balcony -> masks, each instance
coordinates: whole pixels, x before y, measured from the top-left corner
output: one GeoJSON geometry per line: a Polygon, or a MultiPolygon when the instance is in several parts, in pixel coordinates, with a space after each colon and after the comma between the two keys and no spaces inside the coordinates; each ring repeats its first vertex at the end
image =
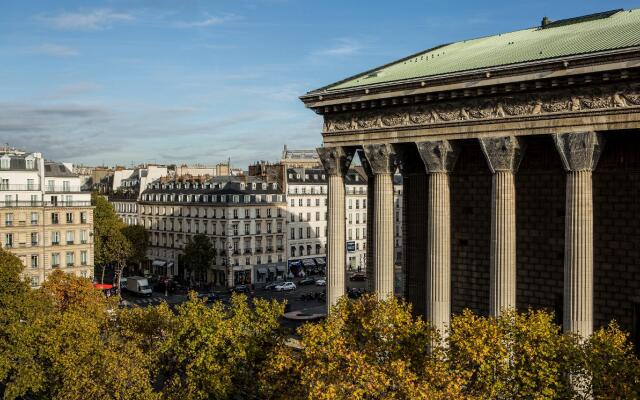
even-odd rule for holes
{"type": "Polygon", "coordinates": [[[252,254],[252,253],[251,249],[245,249],[244,252],[245,255],[248,255],[252,254]]]}
{"type": "Polygon", "coordinates": [[[57,241],[56,242],[52,242],[51,245],[53,246],[57,246],[61,243],[57,241]]]}
{"type": "Polygon", "coordinates": [[[59,268],[60,266],[60,264],[53,264],[52,263],[51,268],[59,268]]]}
{"type": "Polygon", "coordinates": [[[40,185],[32,184],[2,184],[4,185],[0,185],[0,191],[40,191],[40,185]]]}
{"type": "Polygon", "coordinates": [[[259,248],[256,248],[255,252],[258,254],[260,254],[264,251],[263,250],[261,247],[257,247],[259,248]]]}
{"type": "Polygon", "coordinates": [[[267,252],[273,252],[273,247],[267,247],[267,252]]]}
{"type": "Polygon", "coordinates": [[[87,207],[91,206],[91,201],[65,201],[59,200],[61,201],[50,202],[52,201],[0,201],[0,208],[21,207],[87,207]]]}
{"type": "Polygon", "coordinates": [[[74,267],[74,263],[66,263],[66,266],[69,267],[74,267]]]}
{"type": "Polygon", "coordinates": [[[81,186],[71,185],[46,185],[45,188],[45,192],[48,193],[74,193],[81,192],[81,186]]]}
{"type": "Polygon", "coordinates": [[[68,245],[73,245],[74,243],[74,241],[67,240],[66,243],[68,245]]]}

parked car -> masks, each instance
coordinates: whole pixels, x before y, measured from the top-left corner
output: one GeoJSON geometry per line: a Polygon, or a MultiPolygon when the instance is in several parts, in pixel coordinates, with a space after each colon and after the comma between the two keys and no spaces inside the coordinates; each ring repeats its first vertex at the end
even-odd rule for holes
{"type": "Polygon", "coordinates": [[[236,285],[232,290],[233,292],[238,293],[243,293],[248,294],[250,293],[250,289],[248,285],[240,284],[242,285],[236,285]]]}
{"type": "Polygon", "coordinates": [[[275,288],[276,291],[289,291],[296,290],[297,287],[296,286],[293,282],[284,282],[279,285],[278,284],[275,288]]]}
{"type": "Polygon", "coordinates": [[[316,279],[315,284],[317,286],[326,286],[327,284],[326,280],[325,278],[321,278],[317,280],[316,279]]]}
{"type": "Polygon", "coordinates": [[[316,282],[315,281],[313,278],[309,277],[305,278],[304,278],[298,282],[298,285],[303,286],[308,285],[312,285],[316,282]]]}
{"type": "Polygon", "coordinates": [[[216,293],[202,293],[198,295],[199,300],[200,299],[204,299],[206,302],[207,303],[212,303],[221,299],[220,298],[216,293]]]}
{"type": "Polygon", "coordinates": [[[365,281],[366,279],[366,275],[361,273],[356,273],[350,277],[350,281],[365,281]]]}
{"type": "Polygon", "coordinates": [[[265,290],[274,290],[276,286],[277,286],[282,282],[269,282],[271,283],[267,283],[263,288],[265,290]]]}

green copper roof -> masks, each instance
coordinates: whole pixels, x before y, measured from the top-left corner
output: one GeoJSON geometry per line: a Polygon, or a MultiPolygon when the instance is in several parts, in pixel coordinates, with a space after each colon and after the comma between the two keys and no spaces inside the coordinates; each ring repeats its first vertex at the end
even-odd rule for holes
{"type": "Polygon", "coordinates": [[[439,75],[533,61],[618,49],[640,45],[640,9],[633,10],[619,10],[556,21],[545,26],[527,29],[443,45],[409,57],[327,87],[328,91],[439,75]]]}

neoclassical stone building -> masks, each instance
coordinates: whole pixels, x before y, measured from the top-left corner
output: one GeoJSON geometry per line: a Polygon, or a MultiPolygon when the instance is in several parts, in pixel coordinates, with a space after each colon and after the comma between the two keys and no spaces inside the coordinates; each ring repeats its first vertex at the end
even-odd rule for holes
{"type": "Polygon", "coordinates": [[[324,118],[323,145],[318,151],[328,175],[329,209],[328,234],[328,303],[333,304],[344,291],[344,175],[353,157],[359,155],[369,174],[369,206],[368,265],[371,287],[382,299],[393,294],[393,174],[398,168],[403,176],[403,260],[406,276],[405,295],[426,318],[439,329],[448,325],[451,314],[469,308],[481,314],[496,315],[506,308],[544,308],[553,311],[565,330],[585,335],[614,318],[637,337],[640,318],[640,108],[640,10],[620,10],[547,23],[534,28],[440,46],[363,73],[301,96],[305,105],[324,118]]]}

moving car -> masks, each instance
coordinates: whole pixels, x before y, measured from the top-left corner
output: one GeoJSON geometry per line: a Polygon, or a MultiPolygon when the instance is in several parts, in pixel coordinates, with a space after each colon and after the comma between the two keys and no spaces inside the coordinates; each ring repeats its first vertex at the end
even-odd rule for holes
{"type": "Polygon", "coordinates": [[[366,275],[361,273],[356,273],[350,277],[350,281],[365,281],[366,279],[366,275]]]}
{"type": "Polygon", "coordinates": [[[326,280],[325,278],[321,278],[317,280],[316,279],[315,284],[317,286],[326,286],[327,284],[326,280]]]}
{"type": "Polygon", "coordinates": [[[271,283],[267,283],[263,288],[265,290],[271,290],[275,289],[275,287],[279,285],[282,282],[269,282],[271,283]]]}
{"type": "Polygon", "coordinates": [[[137,276],[127,277],[127,290],[132,293],[139,295],[148,296],[152,296],[152,290],[150,286],[147,278],[137,276]]]}
{"type": "Polygon", "coordinates": [[[232,290],[233,292],[238,293],[243,293],[248,294],[250,293],[250,289],[248,285],[240,284],[241,285],[236,285],[232,290]]]}
{"type": "Polygon", "coordinates": [[[297,288],[295,284],[292,282],[284,282],[281,284],[276,286],[275,289],[277,291],[291,291],[296,289],[297,288]]]}
{"type": "Polygon", "coordinates": [[[306,278],[301,279],[298,283],[300,286],[309,285],[313,285],[315,282],[314,278],[308,277],[306,278]]]}

